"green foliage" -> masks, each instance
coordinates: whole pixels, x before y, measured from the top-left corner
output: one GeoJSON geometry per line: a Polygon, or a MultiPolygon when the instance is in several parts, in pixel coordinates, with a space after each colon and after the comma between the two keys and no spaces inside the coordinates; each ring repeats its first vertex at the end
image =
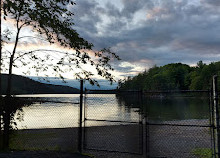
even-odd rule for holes
{"type": "MultiPolygon", "coordinates": [[[[147,71],[144,72],[137,75],[132,78],[130,77],[124,81],[120,81],[119,85],[119,89],[124,90],[179,90],[205,90],[210,89],[212,83],[212,79],[213,75],[220,75],[220,62],[215,62],[211,63],[208,65],[205,64],[201,61],[199,61],[196,67],[191,67],[185,64],[178,63],[174,63],[159,67],[155,66],[147,71]]],[[[219,79],[219,83],[220,85],[220,81],[219,79]]]]}

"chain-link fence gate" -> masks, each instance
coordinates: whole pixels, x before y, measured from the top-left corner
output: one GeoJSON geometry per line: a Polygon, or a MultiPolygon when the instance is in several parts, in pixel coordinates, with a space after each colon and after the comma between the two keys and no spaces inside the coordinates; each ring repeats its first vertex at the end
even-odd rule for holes
{"type": "Polygon", "coordinates": [[[215,157],[217,153],[215,147],[216,145],[215,140],[217,139],[215,133],[216,125],[214,125],[214,120],[213,96],[211,95],[211,91],[162,91],[158,92],[122,91],[99,91],[91,90],[85,92],[84,103],[84,138],[83,145],[84,149],[90,149],[100,151],[111,151],[123,153],[128,153],[143,154],[147,157],[215,157]]]}
{"type": "Polygon", "coordinates": [[[151,98],[146,101],[147,109],[146,129],[147,131],[147,151],[148,157],[176,157],[180,158],[191,157],[197,157],[212,156],[213,143],[212,132],[211,116],[210,111],[211,106],[209,98],[209,91],[189,92],[180,91],[178,92],[156,92],[160,94],[150,94],[156,96],[160,96],[160,98],[151,98]],[[156,115],[151,114],[156,112],[156,115]]]}
{"type": "Polygon", "coordinates": [[[208,91],[171,91],[149,92],[145,92],[145,95],[149,97],[144,103],[147,107],[146,113],[147,113],[146,125],[147,143],[147,149],[146,147],[148,157],[176,157],[180,158],[191,157],[219,157],[219,113],[218,115],[219,105],[215,100],[219,99],[217,94],[215,97],[213,91],[206,90],[208,91]],[[153,96],[152,98],[149,96],[153,96]]]}
{"type": "MultiPolygon", "coordinates": [[[[115,91],[104,91],[86,90],[85,94],[84,109],[84,141],[83,143],[84,149],[113,152],[126,153],[137,154],[142,155],[143,153],[144,136],[143,129],[143,116],[141,110],[143,105],[136,103],[135,107],[128,107],[121,99],[119,94],[115,91]]],[[[129,95],[129,97],[133,97],[135,95],[129,95]]]]}

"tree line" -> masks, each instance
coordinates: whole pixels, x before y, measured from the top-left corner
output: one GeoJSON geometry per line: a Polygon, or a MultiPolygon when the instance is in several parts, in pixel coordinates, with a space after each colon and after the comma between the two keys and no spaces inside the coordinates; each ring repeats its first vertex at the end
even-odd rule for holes
{"type": "MultiPolygon", "coordinates": [[[[127,78],[123,80],[119,80],[118,87],[118,89],[123,90],[143,90],[147,91],[164,90],[207,90],[211,88],[212,82],[212,78],[215,74],[220,76],[220,61],[216,62],[213,62],[209,64],[206,64],[201,61],[199,61],[196,66],[190,66],[186,64],[178,63],[173,63],[162,66],[155,66],[151,68],[147,71],[145,70],[144,72],[140,73],[136,76],[132,77],[127,77],[127,78]]],[[[218,80],[218,85],[220,85],[220,80],[218,80]]]]}

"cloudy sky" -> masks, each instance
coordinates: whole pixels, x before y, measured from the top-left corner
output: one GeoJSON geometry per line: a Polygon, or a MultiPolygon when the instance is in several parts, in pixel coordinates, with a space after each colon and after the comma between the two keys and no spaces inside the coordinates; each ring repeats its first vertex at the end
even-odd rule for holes
{"type": "MultiPolygon", "coordinates": [[[[122,60],[118,62],[113,62],[111,63],[115,69],[114,75],[116,76],[116,79],[123,79],[127,76],[133,76],[156,65],[158,66],[162,66],[166,64],[179,62],[194,66],[201,60],[205,63],[209,64],[211,62],[220,61],[220,0],[75,0],[76,5],[72,6],[67,6],[75,13],[74,20],[75,25],[74,27],[80,35],[82,37],[94,44],[95,51],[104,48],[111,48],[122,60]]],[[[13,26],[9,21],[3,22],[3,28],[10,28],[13,26]]],[[[21,74],[21,67],[13,69],[15,74],[21,74]]],[[[22,33],[25,35],[31,31],[27,29],[22,33]]],[[[36,47],[40,47],[38,43],[36,47]]]]}
{"type": "Polygon", "coordinates": [[[179,62],[191,65],[195,65],[198,61],[202,60],[203,62],[208,63],[220,60],[220,0],[76,0],[76,6],[69,9],[73,9],[75,14],[75,28],[79,33],[83,37],[94,44],[97,49],[105,47],[109,47],[121,57],[122,61],[114,64],[117,73],[119,77],[138,74],[137,73],[156,65],[161,66],[170,63],[174,63],[179,62]]]}

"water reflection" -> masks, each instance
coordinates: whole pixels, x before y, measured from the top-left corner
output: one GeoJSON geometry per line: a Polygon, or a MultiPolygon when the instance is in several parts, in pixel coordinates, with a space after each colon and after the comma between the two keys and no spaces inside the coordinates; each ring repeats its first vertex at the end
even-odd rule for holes
{"type": "MultiPolygon", "coordinates": [[[[88,94],[85,99],[86,111],[86,118],[89,119],[107,120],[126,121],[138,122],[141,118],[140,114],[146,117],[151,120],[162,121],[179,120],[202,119],[208,119],[209,115],[209,99],[207,98],[180,97],[170,98],[153,98],[145,97],[138,95],[127,95],[105,94],[88,94]]],[[[16,121],[18,129],[22,129],[43,128],[56,128],[77,127],[78,123],[79,105],[74,103],[79,103],[79,94],[70,95],[66,94],[65,95],[27,95],[30,97],[36,97],[50,102],[36,103],[31,106],[22,108],[23,114],[23,121],[16,121]]],[[[102,122],[89,121],[91,122],[87,122],[87,126],[107,125],[102,122]]],[[[21,97],[27,97],[27,96],[18,96],[21,97]]]]}
{"type": "Polygon", "coordinates": [[[65,104],[66,105],[56,104],[45,103],[41,104],[35,104],[29,107],[23,107],[24,116],[23,117],[23,121],[21,121],[17,122],[17,125],[18,129],[24,129],[29,128],[27,129],[40,128],[63,128],[76,126],[76,125],[78,121],[78,107],[76,106],[65,104]]]}
{"type": "MultiPolygon", "coordinates": [[[[66,95],[60,94],[40,94],[38,95],[18,95],[17,97],[31,98],[33,99],[34,97],[35,102],[32,106],[24,107],[22,108],[23,114],[23,120],[21,121],[17,120],[16,122],[18,130],[19,129],[26,129],[47,128],[59,128],[74,127],[78,126],[78,111],[79,109],[77,104],[75,103],[79,103],[79,94],[64,94],[66,95]]],[[[17,116],[17,112],[15,116],[17,116]]]]}
{"type": "Polygon", "coordinates": [[[173,120],[179,120],[200,119],[208,119],[209,117],[209,98],[207,97],[169,97],[165,98],[155,97],[146,97],[138,95],[133,95],[127,96],[121,95],[117,97],[119,104],[119,105],[123,105],[127,107],[128,108],[136,108],[140,107],[140,113],[141,111],[144,115],[146,117],[150,120],[164,121],[173,120]]]}
{"type": "MultiPolygon", "coordinates": [[[[136,108],[129,108],[119,102],[115,94],[89,94],[87,97],[86,102],[87,108],[87,119],[98,120],[118,121],[131,122],[138,122],[139,120],[139,115],[136,111],[136,108]]],[[[103,125],[104,122],[97,124],[97,122],[88,122],[88,125],[103,125]]]]}

